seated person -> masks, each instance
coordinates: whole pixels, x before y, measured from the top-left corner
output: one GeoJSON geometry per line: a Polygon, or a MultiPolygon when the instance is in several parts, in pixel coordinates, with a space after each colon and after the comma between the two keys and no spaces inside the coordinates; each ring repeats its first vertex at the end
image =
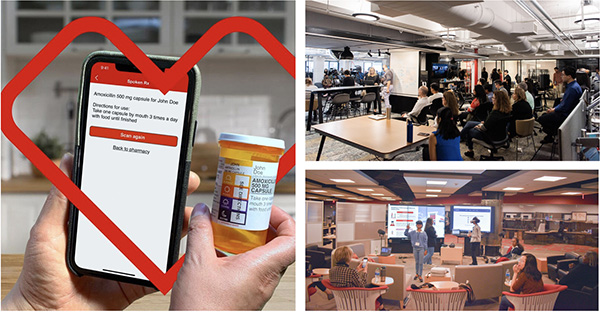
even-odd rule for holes
{"type": "Polygon", "coordinates": [[[486,137],[493,141],[499,141],[505,138],[506,132],[503,121],[510,116],[511,108],[509,100],[506,92],[501,90],[495,90],[493,98],[493,108],[487,119],[481,122],[475,121],[468,121],[461,132],[461,138],[465,140],[468,148],[468,151],[464,153],[466,157],[474,158],[473,143],[472,139],[476,138],[480,140],[486,140],[486,137]]]}
{"type": "Polygon", "coordinates": [[[425,86],[421,86],[418,90],[418,99],[413,108],[410,112],[402,114],[402,119],[410,118],[414,121],[418,119],[417,118],[423,109],[431,104],[428,99],[427,94],[429,89],[425,86]]]}
{"type": "MultiPolygon", "coordinates": [[[[537,267],[537,261],[534,255],[530,254],[523,254],[518,263],[513,266],[513,277],[511,281],[510,292],[524,294],[530,294],[544,291],[544,286],[541,273],[537,267]]],[[[510,308],[514,308],[514,306],[505,295],[503,295],[500,302],[499,310],[507,310],[510,308]]]]}
{"type": "MultiPolygon", "coordinates": [[[[333,295],[332,291],[326,288],[321,281],[315,281],[308,286],[308,289],[312,288],[316,288],[326,293],[329,300],[333,299],[333,295]]],[[[306,276],[307,278],[313,275],[311,266],[307,261],[306,276]]]]}
{"type": "Polygon", "coordinates": [[[475,96],[470,105],[469,104],[465,111],[459,114],[459,121],[463,127],[465,122],[473,119],[473,114],[476,108],[480,106],[480,104],[487,102],[487,97],[485,93],[484,85],[475,85],[475,96]]]}
{"type": "Polygon", "coordinates": [[[512,105],[511,122],[509,126],[509,133],[511,138],[516,136],[516,120],[524,120],[529,119],[533,117],[533,112],[529,104],[524,90],[519,86],[515,88],[513,96],[514,104],[512,105]]]}
{"type": "Polygon", "coordinates": [[[343,73],[344,76],[343,77],[342,86],[354,86],[355,84],[354,78],[352,76],[351,78],[350,72],[349,70],[345,70],[343,73]]]}
{"type": "Polygon", "coordinates": [[[538,118],[538,122],[542,125],[542,131],[548,135],[540,142],[543,144],[553,142],[558,129],[577,104],[582,94],[582,89],[575,79],[576,75],[576,69],[567,65],[563,71],[563,80],[567,83],[566,90],[559,105],[556,106],[547,110],[547,112],[538,118]]]}
{"type": "Polygon", "coordinates": [[[500,81],[499,79],[494,81],[495,89],[495,91],[493,92],[500,90],[506,93],[507,97],[509,97],[508,91],[506,89],[503,85],[501,79],[500,81]]]}
{"type": "Polygon", "coordinates": [[[500,257],[491,259],[492,263],[497,263],[510,260],[515,259],[520,256],[524,252],[524,248],[520,243],[519,239],[515,237],[513,237],[512,242],[512,244],[505,255],[501,255],[500,257]]]}
{"type": "Polygon", "coordinates": [[[578,264],[569,270],[569,273],[559,280],[559,284],[568,286],[569,289],[580,290],[585,286],[592,288],[596,287],[598,284],[598,256],[597,252],[593,251],[588,251],[584,256],[582,262],[578,264]]]}
{"type": "Polygon", "coordinates": [[[492,85],[488,84],[487,84],[483,86],[485,87],[484,88],[488,101],[489,102],[491,103],[492,101],[493,93],[493,89],[492,85]]]}
{"type": "Polygon", "coordinates": [[[442,98],[443,94],[439,92],[439,85],[436,83],[432,83],[430,87],[430,89],[432,93],[432,95],[428,97],[428,100],[430,104],[432,104],[434,100],[439,99],[437,98],[442,98]]]}
{"type": "MultiPolygon", "coordinates": [[[[332,262],[336,265],[329,271],[330,283],[335,287],[349,287],[368,288],[379,287],[379,286],[368,283],[366,279],[368,264],[363,267],[363,261],[355,268],[350,268],[349,266],[353,253],[352,249],[346,246],[342,246],[335,249],[332,254],[332,262]]],[[[377,297],[378,308],[382,308],[382,299],[377,297]]]]}
{"type": "Polygon", "coordinates": [[[528,84],[525,82],[523,81],[519,83],[518,86],[519,87],[525,91],[527,101],[533,111],[535,108],[535,101],[534,96],[530,93],[528,84]]]}
{"type": "MultiPolygon", "coordinates": [[[[436,121],[437,125],[437,130],[432,133],[429,137],[429,147],[428,152],[429,160],[438,160],[461,161],[463,160],[460,153],[460,133],[453,118],[451,109],[448,107],[443,107],[438,110],[436,121]]],[[[423,160],[427,160],[426,155],[423,160]]]]}

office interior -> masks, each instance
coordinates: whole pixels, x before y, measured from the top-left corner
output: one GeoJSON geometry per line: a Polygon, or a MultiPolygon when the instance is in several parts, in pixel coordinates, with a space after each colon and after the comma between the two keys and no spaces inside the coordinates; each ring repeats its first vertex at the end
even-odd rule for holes
{"type": "MultiPolygon", "coordinates": [[[[461,112],[472,102],[474,90],[485,68],[488,74],[487,83],[493,85],[492,70],[497,69],[501,82],[510,76],[510,94],[514,93],[517,83],[530,79],[535,90],[529,90],[534,100],[534,128],[520,133],[529,138],[510,139],[508,144],[474,144],[474,158],[463,155],[468,149],[464,142],[459,145],[463,160],[480,160],[480,156],[493,156],[507,160],[582,160],[597,159],[597,136],[598,128],[598,79],[595,73],[599,63],[598,34],[600,30],[598,1],[511,0],[449,1],[386,1],[364,0],[359,1],[309,0],[306,4],[306,28],[305,75],[320,89],[326,73],[336,87],[343,82],[343,71],[349,70],[357,86],[365,86],[365,75],[372,66],[382,79],[386,64],[394,74],[390,99],[393,120],[412,110],[418,98],[418,87],[427,85],[431,97],[431,85],[436,82],[443,90],[454,90],[461,112]],[[577,69],[577,82],[590,92],[581,96],[582,106],[566,121],[554,141],[542,144],[545,134],[537,120],[544,112],[558,104],[564,92],[553,79],[555,66],[562,70],[568,65],[577,69]]],[[[386,88],[357,89],[345,103],[333,103],[333,97],[348,90],[322,92],[323,99],[319,107],[317,91],[312,107],[309,98],[315,87],[307,87],[305,112],[306,132],[306,160],[356,161],[375,160],[423,160],[420,147],[428,141],[417,136],[410,146],[386,146],[381,149],[407,147],[402,152],[390,157],[355,135],[344,133],[354,127],[368,127],[356,121],[340,122],[336,127],[324,125],[334,121],[360,118],[377,113],[386,113],[385,108],[376,112],[364,100],[368,93],[381,91],[386,88]]],[[[436,105],[429,105],[430,111],[421,113],[413,122],[431,127],[419,128],[422,133],[434,131],[436,105]]],[[[369,136],[386,137],[385,130],[370,130],[369,136]]],[[[472,120],[484,119],[485,114],[472,120]]]]}
{"type": "MultiPolygon", "coordinates": [[[[286,1],[2,1],[2,32],[1,71],[3,88],[62,28],[73,20],[85,16],[100,16],[116,24],[144,53],[156,55],[181,56],[212,26],[223,19],[234,16],[244,16],[255,19],[266,27],[291,53],[295,54],[295,3],[286,1]]],[[[218,138],[221,133],[226,132],[283,139],[287,150],[295,143],[294,78],[251,36],[241,33],[232,33],[222,38],[198,63],[202,82],[198,108],[197,125],[191,167],[202,179],[199,189],[188,197],[187,206],[193,206],[199,202],[212,203],[215,179],[219,156],[218,138]]],[[[72,152],[81,69],[84,60],[89,53],[100,50],[119,51],[112,43],[100,34],[88,33],[79,36],[25,88],[15,101],[13,115],[16,123],[30,139],[46,133],[45,151],[60,151],[55,158],[60,159],[63,152],[72,152]]],[[[3,134],[1,140],[2,281],[2,299],[10,290],[10,285],[18,276],[30,230],[39,213],[51,186],[50,182],[36,171],[29,161],[3,134]],[[5,275],[5,268],[15,268],[17,274],[5,275]]],[[[274,296],[264,308],[270,310],[294,310],[294,267],[287,272],[274,296]]],[[[295,216],[295,173],[293,169],[277,186],[274,204],[295,216]]],[[[131,308],[137,310],[169,309],[169,296],[153,296],[134,302],[131,308]]]]}
{"type": "MultiPolygon", "coordinates": [[[[350,261],[350,268],[355,268],[365,256],[369,258],[367,280],[371,283],[376,269],[386,265],[387,276],[392,277],[393,282],[382,296],[385,310],[417,310],[416,297],[407,291],[411,284],[424,284],[415,279],[415,262],[410,241],[402,234],[408,223],[414,231],[416,220],[426,221],[428,217],[433,219],[437,237],[431,265],[423,265],[424,282],[443,281],[462,283],[469,281],[477,300],[461,305],[463,310],[499,310],[499,298],[508,288],[504,283],[506,270],[511,271],[518,258],[493,264],[493,258],[507,253],[513,238],[519,238],[525,252],[535,255],[544,285],[555,285],[568,271],[568,263],[574,263],[589,251],[598,251],[598,170],[437,170],[421,171],[399,170],[306,170],[306,265],[312,275],[307,273],[305,299],[308,310],[341,310],[333,299],[310,285],[329,278],[327,269],[332,268],[332,250],[342,246],[350,246],[356,258],[350,261]],[[462,214],[470,209],[487,209],[488,216],[480,215],[482,232],[481,247],[476,265],[470,265],[472,261],[468,232],[472,230],[471,215],[462,214]],[[560,265],[562,272],[557,267],[558,260],[565,260],[560,265]],[[401,214],[399,210],[407,210],[407,214],[401,214]],[[444,271],[441,276],[433,271],[444,271]]],[[[571,304],[567,310],[598,310],[598,292],[596,284],[590,293],[574,293],[562,291],[557,302],[576,301],[582,305],[571,304]]],[[[438,307],[439,310],[450,310],[448,306],[438,307]]],[[[541,310],[553,310],[552,305],[541,310]]]]}

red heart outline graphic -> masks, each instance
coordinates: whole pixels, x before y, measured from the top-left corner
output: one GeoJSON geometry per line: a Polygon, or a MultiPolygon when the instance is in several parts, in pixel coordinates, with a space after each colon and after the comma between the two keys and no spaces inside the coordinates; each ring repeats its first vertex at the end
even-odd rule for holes
{"type": "MultiPolygon", "coordinates": [[[[223,19],[214,25],[187,51],[173,67],[163,73],[116,25],[105,19],[97,17],[83,17],[68,24],[6,85],[1,94],[1,129],[5,136],[108,238],[164,295],[172,288],[186,255],[181,257],[171,269],[164,273],[46,156],[15,123],[12,113],[13,104],[17,96],[79,35],[88,32],[95,32],[105,36],[150,80],[158,86],[161,92],[165,93],[198,62],[226,35],[235,32],[245,33],[253,37],[291,76],[295,78],[295,58],[266,28],[256,21],[245,17],[234,17],[223,19]]],[[[295,144],[280,159],[277,182],[295,166],[295,144]]]]}

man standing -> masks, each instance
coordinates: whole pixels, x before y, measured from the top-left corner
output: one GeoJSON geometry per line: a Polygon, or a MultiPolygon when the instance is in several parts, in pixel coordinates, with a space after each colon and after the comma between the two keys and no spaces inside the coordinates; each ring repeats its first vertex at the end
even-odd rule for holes
{"type": "Polygon", "coordinates": [[[505,73],[504,79],[507,83],[507,87],[509,91],[512,87],[512,79],[510,75],[508,70],[504,70],[504,75],[505,73]]]}
{"type": "Polygon", "coordinates": [[[385,107],[391,107],[391,105],[389,101],[391,91],[393,90],[393,74],[392,72],[387,65],[383,65],[383,68],[385,73],[383,79],[383,84],[384,86],[382,92],[383,92],[383,96],[385,103],[385,107]]]}
{"type": "Polygon", "coordinates": [[[485,79],[485,80],[487,84],[488,78],[488,72],[487,72],[485,67],[484,66],[481,74],[481,78],[485,79]]]}
{"type": "Polygon", "coordinates": [[[558,67],[555,67],[554,69],[553,80],[553,84],[557,89],[557,91],[559,95],[563,93],[564,91],[564,84],[562,74],[563,73],[559,71],[558,67]]]}
{"type": "Polygon", "coordinates": [[[576,71],[575,68],[569,66],[564,68],[561,81],[564,81],[567,85],[562,99],[559,105],[558,105],[553,108],[548,109],[546,113],[538,118],[538,122],[542,125],[543,129],[542,129],[547,135],[541,142],[542,144],[551,143],[555,140],[553,137],[562,123],[568,116],[577,104],[582,94],[582,89],[575,79],[576,75],[576,71]]]}

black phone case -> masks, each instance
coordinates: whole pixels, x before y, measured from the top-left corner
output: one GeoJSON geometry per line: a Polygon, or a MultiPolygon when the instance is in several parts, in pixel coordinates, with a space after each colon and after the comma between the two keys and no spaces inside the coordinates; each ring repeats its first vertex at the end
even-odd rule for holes
{"type": "MultiPolygon", "coordinates": [[[[177,180],[178,185],[174,201],[174,214],[167,260],[167,271],[178,261],[181,235],[186,200],[192,149],[197,123],[196,119],[197,113],[198,99],[200,92],[201,78],[199,68],[195,65],[188,73],[189,83],[185,114],[186,120],[183,129],[182,141],[177,180]]],[[[85,124],[87,113],[89,83],[92,65],[98,62],[109,62],[129,66],[134,66],[122,53],[105,51],[98,51],[90,54],[84,61],[79,91],[79,97],[75,148],[74,153],[74,163],[72,172],[72,180],[79,188],[81,183],[82,154],[85,146],[84,137],[86,128],[85,124]]],[[[75,253],[77,226],[79,211],[73,204],[69,202],[68,238],[66,259],[67,265],[72,272],[79,276],[87,275],[156,288],[150,281],[121,275],[86,269],[79,267],[75,261],[75,253]]],[[[174,57],[157,56],[147,55],[150,59],[162,69],[171,67],[178,59],[174,57]]]]}

